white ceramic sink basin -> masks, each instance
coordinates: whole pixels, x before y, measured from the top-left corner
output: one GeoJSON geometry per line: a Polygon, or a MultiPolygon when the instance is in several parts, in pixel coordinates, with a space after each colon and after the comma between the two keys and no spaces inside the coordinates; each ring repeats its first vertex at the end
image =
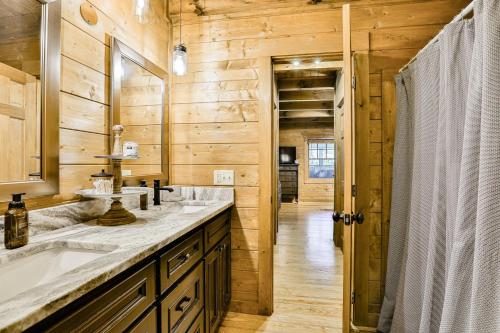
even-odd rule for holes
{"type": "Polygon", "coordinates": [[[44,284],[53,280],[59,276],[94,260],[111,252],[111,250],[99,250],[70,247],[58,244],[46,249],[41,249],[32,253],[27,253],[19,257],[0,264],[0,303],[15,296],[23,292],[44,284]]]}

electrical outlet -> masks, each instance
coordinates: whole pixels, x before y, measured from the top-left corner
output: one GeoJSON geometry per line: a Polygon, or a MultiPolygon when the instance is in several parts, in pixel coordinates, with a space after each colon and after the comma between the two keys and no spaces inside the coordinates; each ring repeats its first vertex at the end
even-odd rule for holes
{"type": "Polygon", "coordinates": [[[234,185],[234,170],[214,170],[214,185],[234,185]]]}

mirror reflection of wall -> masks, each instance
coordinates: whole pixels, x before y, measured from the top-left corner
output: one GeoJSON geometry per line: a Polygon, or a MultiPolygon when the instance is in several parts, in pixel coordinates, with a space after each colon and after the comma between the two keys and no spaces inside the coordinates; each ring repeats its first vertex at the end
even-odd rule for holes
{"type": "Polygon", "coordinates": [[[135,160],[124,161],[122,170],[130,170],[131,176],[140,175],[158,174],[162,173],[161,148],[162,139],[161,135],[163,107],[163,80],[126,57],[121,57],[121,82],[120,105],[120,122],[125,128],[122,138],[123,142],[130,141],[135,142],[139,144],[139,159],[135,160]]]}
{"type": "Polygon", "coordinates": [[[0,183],[40,179],[41,163],[41,151],[40,147],[41,135],[41,93],[40,84],[41,34],[42,6],[38,0],[13,0],[0,2],[0,155],[3,161],[0,170],[0,183]]]}

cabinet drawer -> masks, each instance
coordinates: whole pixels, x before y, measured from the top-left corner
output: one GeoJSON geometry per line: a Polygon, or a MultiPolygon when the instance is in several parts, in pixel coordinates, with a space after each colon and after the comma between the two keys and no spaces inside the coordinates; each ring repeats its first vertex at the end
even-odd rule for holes
{"type": "Polygon", "coordinates": [[[156,333],[157,331],[157,311],[155,306],[146,316],[138,323],[131,328],[128,332],[129,333],[156,333]]]}
{"type": "Polygon", "coordinates": [[[161,293],[165,292],[170,287],[199,260],[203,257],[203,234],[201,230],[195,234],[168,251],[160,257],[160,277],[161,293]]]}
{"type": "Polygon", "coordinates": [[[191,326],[187,332],[188,333],[205,333],[204,321],[203,310],[198,316],[191,326]]]}
{"type": "Polygon", "coordinates": [[[87,332],[91,333],[100,332],[123,332],[155,301],[155,265],[154,262],[148,265],[97,297],[68,316],[62,321],[48,330],[48,332],[87,332]]]}
{"type": "Polygon", "coordinates": [[[204,304],[203,264],[199,263],[197,267],[171,291],[165,299],[161,303],[161,309],[162,333],[185,333],[203,308],[204,304]]]}
{"type": "Polygon", "coordinates": [[[230,210],[217,217],[214,221],[209,223],[205,228],[205,244],[207,252],[221,240],[225,237],[226,234],[230,232],[230,210]]]}

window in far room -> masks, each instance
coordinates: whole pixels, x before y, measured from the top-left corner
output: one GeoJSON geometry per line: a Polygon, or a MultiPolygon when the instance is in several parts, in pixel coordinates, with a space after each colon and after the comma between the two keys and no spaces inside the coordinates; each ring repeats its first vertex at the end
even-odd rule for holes
{"type": "Polygon", "coordinates": [[[321,182],[330,181],[335,178],[334,169],[335,171],[335,147],[334,140],[330,139],[309,139],[307,142],[307,163],[306,182],[321,182]]]}

